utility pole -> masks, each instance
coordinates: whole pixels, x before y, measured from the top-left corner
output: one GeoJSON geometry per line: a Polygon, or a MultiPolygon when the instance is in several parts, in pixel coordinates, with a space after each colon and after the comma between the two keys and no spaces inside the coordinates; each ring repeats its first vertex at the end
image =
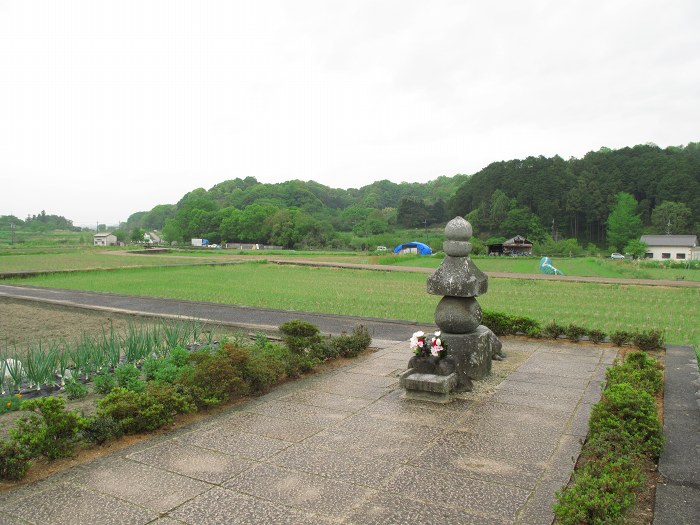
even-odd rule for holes
{"type": "Polygon", "coordinates": [[[15,226],[14,222],[12,222],[10,223],[11,235],[11,245],[14,245],[15,237],[15,226]]]}
{"type": "Polygon", "coordinates": [[[671,222],[669,217],[667,225],[666,234],[669,235],[671,234],[671,222]]]}

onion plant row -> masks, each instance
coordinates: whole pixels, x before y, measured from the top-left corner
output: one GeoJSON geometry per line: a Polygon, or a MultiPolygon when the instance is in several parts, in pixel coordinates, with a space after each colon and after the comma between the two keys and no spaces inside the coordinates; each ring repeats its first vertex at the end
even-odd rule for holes
{"type": "MultiPolygon", "coordinates": [[[[38,340],[25,348],[9,347],[0,348],[0,393],[4,394],[8,391],[19,391],[24,387],[39,390],[43,386],[64,386],[66,378],[89,380],[92,375],[107,369],[114,369],[122,363],[138,364],[150,356],[166,357],[173,348],[186,346],[199,340],[203,335],[203,325],[196,320],[163,320],[157,324],[129,322],[126,333],[118,334],[110,323],[109,329],[103,328],[102,333],[95,335],[83,332],[72,344],[65,340],[38,340]]],[[[213,341],[213,334],[210,330],[207,334],[208,345],[213,341]]]]}
{"type": "MultiPolygon", "coordinates": [[[[279,265],[259,262],[228,266],[151,268],[44,276],[16,282],[42,286],[86,290],[303,311],[415,321],[432,324],[436,305],[440,298],[426,294],[426,275],[418,273],[390,272],[279,265]]],[[[618,330],[638,332],[656,329],[664,332],[667,343],[700,345],[700,289],[537,280],[490,278],[488,293],[478,298],[482,307],[510,314],[530,317],[543,324],[555,321],[564,325],[572,324],[609,333],[618,330]]]]}

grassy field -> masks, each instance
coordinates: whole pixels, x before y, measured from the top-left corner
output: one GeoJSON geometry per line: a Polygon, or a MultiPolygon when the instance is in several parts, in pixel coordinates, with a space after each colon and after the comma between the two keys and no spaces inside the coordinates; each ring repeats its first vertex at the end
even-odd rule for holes
{"type": "MultiPolygon", "coordinates": [[[[142,295],[274,308],[432,322],[438,298],[426,294],[426,276],[422,274],[285,266],[259,262],[227,266],[181,267],[128,269],[108,272],[82,272],[41,276],[29,279],[4,281],[32,285],[142,295]]],[[[482,307],[533,318],[543,323],[555,320],[561,324],[572,323],[609,332],[616,330],[644,330],[655,328],[665,330],[668,343],[700,345],[700,289],[696,289],[589,283],[579,283],[492,278],[489,282],[489,292],[478,299],[482,307]]]]}
{"type": "MultiPolygon", "coordinates": [[[[639,267],[636,262],[624,261],[616,261],[608,259],[587,257],[583,258],[553,258],[553,265],[567,276],[585,276],[618,278],[651,279],[686,280],[700,281],[700,270],[695,269],[667,268],[649,268],[639,267]]],[[[474,261],[481,270],[486,272],[535,273],[540,273],[538,268],[540,257],[473,257],[474,261]]],[[[442,260],[444,254],[439,254],[435,256],[388,255],[375,258],[378,264],[437,268],[442,260]]]]}

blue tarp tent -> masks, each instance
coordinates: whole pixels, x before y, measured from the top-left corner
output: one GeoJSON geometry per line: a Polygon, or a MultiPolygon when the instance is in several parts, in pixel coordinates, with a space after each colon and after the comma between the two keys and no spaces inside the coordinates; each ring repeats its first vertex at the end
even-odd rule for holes
{"type": "Polygon", "coordinates": [[[418,242],[411,242],[403,244],[396,247],[393,251],[394,254],[397,254],[403,251],[408,251],[422,255],[431,255],[432,251],[430,247],[425,244],[418,242]]]}

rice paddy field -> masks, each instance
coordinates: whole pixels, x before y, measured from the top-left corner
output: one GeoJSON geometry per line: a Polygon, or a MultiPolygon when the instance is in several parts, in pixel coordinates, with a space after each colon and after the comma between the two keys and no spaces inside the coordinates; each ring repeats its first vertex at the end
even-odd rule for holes
{"type": "MultiPolygon", "coordinates": [[[[43,275],[26,279],[14,279],[2,281],[9,283],[192,300],[273,308],[431,322],[439,298],[426,294],[426,274],[356,270],[279,265],[262,261],[224,266],[164,267],[127,269],[104,272],[83,272],[43,275]]],[[[544,323],[554,320],[561,324],[571,323],[590,328],[597,328],[609,333],[615,330],[647,330],[653,328],[664,330],[667,343],[700,345],[700,288],[688,288],[490,278],[488,293],[478,298],[482,307],[515,315],[527,316],[544,323]]],[[[487,265],[478,260],[476,265],[488,271],[487,265]]]]}

